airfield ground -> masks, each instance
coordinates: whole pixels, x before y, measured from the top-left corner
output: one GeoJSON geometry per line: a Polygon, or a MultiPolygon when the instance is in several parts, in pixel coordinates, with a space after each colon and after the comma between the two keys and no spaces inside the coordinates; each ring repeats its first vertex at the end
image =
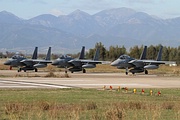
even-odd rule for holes
{"type": "Polygon", "coordinates": [[[172,76],[174,77],[166,76],[160,76],[152,74],[147,75],[141,74],[131,75],[126,75],[123,73],[80,73],[82,72],[76,73],[70,73],[66,74],[63,72],[53,72],[53,74],[57,77],[47,77],[47,75],[51,73],[42,71],[36,73],[32,71],[26,72],[19,72],[19,73],[15,70],[0,70],[0,76],[1,74],[0,83],[0,88],[94,88],[99,89],[105,86],[109,88],[109,86],[113,86],[115,88],[119,87],[138,88],[179,88],[180,86],[180,77],[178,77],[172,76]]]}
{"type": "Polygon", "coordinates": [[[135,119],[142,120],[147,119],[162,120],[167,120],[171,119],[176,120],[180,120],[180,95],[179,91],[180,87],[180,83],[179,68],[170,68],[164,67],[154,71],[150,71],[150,74],[144,75],[143,73],[134,75],[131,74],[125,75],[124,71],[119,71],[114,68],[110,69],[108,65],[106,69],[98,68],[92,71],[88,71],[85,74],[81,72],[77,73],[70,73],[66,74],[62,71],[58,70],[49,70],[42,69],[37,72],[31,71],[18,73],[17,70],[8,70],[7,68],[0,70],[0,115],[0,119],[7,119],[12,120],[17,119],[35,119],[33,120],[46,119],[52,120],[57,119],[65,119],[72,120],[70,119],[85,120],[83,119],[92,120],[107,120],[112,119],[114,120],[118,119],[120,120],[124,119],[128,120],[135,119]],[[129,88],[127,93],[122,88],[119,92],[118,90],[119,85],[121,88],[125,87],[129,88]],[[153,95],[151,96],[148,92],[153,89],[153,95]],[[137,88],[137,94],[133,93],[134,88],[137,88]],[[142,89],[145,89],[145,94],[140,93],[142,89]],[[158,97],[157,93],[160,90],[162,94],[158,97]],[[111,91],[109,86],[113,86],[113,90],[111,91]],[[106,90],[102,89],[106,85],[106,90]],[[55,89],[57,88],[66,88],[64,89],[55,89]]]}

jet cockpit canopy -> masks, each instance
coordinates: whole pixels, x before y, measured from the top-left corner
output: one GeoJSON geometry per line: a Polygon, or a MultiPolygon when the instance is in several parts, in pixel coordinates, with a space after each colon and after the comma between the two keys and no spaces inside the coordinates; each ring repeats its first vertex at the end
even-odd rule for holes
{"type": "Polygon", "coordinates": [[[131,57],[127,55],[122,55],[118,58],[121,59],[130,59],[131,57]]]}
{"type": "Polygon", "coordinates": [[[63,59],[70,57],[71,56],[66,55],[62,55],[58,58],[63,59]]]}
{"type": "Polygon", "coordinates": [[[17,55],[18,54],[14,55],[13,54],[12,59],[14,59],[24,58],[24,56],[18,55],[17,55]]]}

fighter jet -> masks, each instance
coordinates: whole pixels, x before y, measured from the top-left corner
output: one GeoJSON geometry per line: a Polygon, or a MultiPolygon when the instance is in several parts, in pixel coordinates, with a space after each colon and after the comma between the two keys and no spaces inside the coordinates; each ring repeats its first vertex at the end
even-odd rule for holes
{"type": "MultiPolygon", "coordinates": [[[[8,60],[4,62],[4,65],[9,65],[10,67],[10,71],[12,68],[13,67],[17,67],[25,65],[19,61],[21,61],[25,59],[28,59],[26,58],[25,57],[18,54],[16,54],[14,55],[8,60]]],[[[37,48],[36,46],[31,59],[37,59],[37,55],[38,47],[37,48]]]]}
{"type": "MultiPolygon", "coordinates": [[[[59,58],[52,62],[52,65],[57,66],[59,68],[65,68],[65,73],[67,73],[67,68],[68,68],[73,65],[70,63],[69,62],[69,61],[75,59],[70,56],[66,55],[63,55],[61,56],[59,58]]],[[[79,57],[76,59],[84,59],[85,51],[85,47],[83,46],[80,53],[79,57]]]]}
{"type": "Polygon", "coordinates": [[[13,56],[13,57],[5,62],[4,65],[10,65],[10,67],[16,67],[20,68],[18,70],[19,73],[22,70],[24,70],[25,73],[27,70],[35,70],[35,72],[39,71],[36,69],[39,68],[46,67],[48,63],[51,63],[50,59],[51,57],[51,47],[49,47],[47,55],[45,59],[43,60],[38,60],[37,57],[37,52],[38,48],[36,47],[33,54],[32,59],[28,59],[22,56],[17,55],[13,56]]]}
{"type": "Polygon", "coordinates": [[[96,64],[106,64],[109,62],[105,61],[99,61],[99,50],[100,52],[99,46],[96,50],[94,57],[92,60],[82,59],[73,59],[67,62],[70,64],[71,64],[71,68],[68,69],[73,73],[74,72],[83,71],[83,73],[86,73],[86,69],[84,68],[95,68],[96,66],[96,64]]]}
{"type": "Polygon", "coordinates": [[[121,55],[118,59],[111,63],[111,66],[115,66],[119,69],[126,69],[126,75],[128,75],[128,71],[129,71],[133,74],[143,72],[145,72],[145,74],[148,74],[148,69],[155,69],[159,68],[159,65],[162,64],[169,64],[172,62],[166,61],[161,61],[162,51],[163,46],[161,46],[157,56],[157,59],[155,60],[146,60],[146,56],[147,46],[145,46],[143,51],[139,60],[137,59],[135,59],[127,55],[121,55]],[[131,68],[133,69],[130,69],[131,68]]]}
{"type": "Polygon", "coordinates": [[[106,62],[104,61],[98,61],[99,57],[99,49],[98,47],[94,56],[93,60],[88,60],[84,59],[84,51],[85,47],[83,47],[79,58],[75,59],[69,57],[65,57],[65,59],[63,59],[64,57],[63,55],[62,60],[60,57],[51,64],[59,67],[68,68],[69,71],[71,71],[71,73],[76,72],[83,71],[83,73],[87,73],[86,72],[85,68],[95,68],[96,66],[96,64],[101,64],[106,62]]]}

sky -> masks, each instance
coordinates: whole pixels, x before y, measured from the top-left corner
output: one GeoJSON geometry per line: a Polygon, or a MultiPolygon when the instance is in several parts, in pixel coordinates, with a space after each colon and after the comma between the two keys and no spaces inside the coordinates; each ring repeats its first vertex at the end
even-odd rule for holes
{"type": "Polygon", "coordinates": [[[154,15],[161,18],[165,19],[169,18],[180,17],[180,10],[179,6],[180,4],[180,0],[0,0],[0,11],[6,11],[12,13],[17,16],[24,19],[29,19],[37,16],[43,14],[52,14],[56,16],[69,14],[74,11],[78,9],[88,13],[92,15],[103,10],[108,9],[125,7],[133,9],[139,12],[144,12],[149,14],[150,15],[154,15]]]}

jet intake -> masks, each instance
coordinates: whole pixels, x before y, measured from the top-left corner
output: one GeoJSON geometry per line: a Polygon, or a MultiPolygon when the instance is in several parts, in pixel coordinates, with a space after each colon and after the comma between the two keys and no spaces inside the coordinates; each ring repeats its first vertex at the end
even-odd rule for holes
{"type": "Polygon", "coordinates": [[[57,61],[55,61],[50,64],[55,66],[59,64],[59,62],[57,61]]]}
{"type": "Polygon", "coordinates": [[[97,67],[93,64],[86,64],[81,66],[83,67],[81,68],[93,68],[97,67]]]}
{"type": "Polygon", "coordinates": [[[144,69],[138,68],[133,68],[135,69],[131,69],[130,72],[133,73],[139,73],[144,72],[144,69]]]}
{"type": "Polygon", "coordinates": [[[69,71],[74,72],[82,71],[82,68],[78,68],[74,67],[72,68],[70,68],[69,71]]]}
{"type": "Polygon", "coordinates": [[[59,65],[56,67],[61,68],[65,68],[65,66],[59,65]]]}
{"type": "Polygon", "coordinates": [[[156,69],[160,67],[156,65],[147,65],[143,67],[145,68],[143,69],[156,69]]]}
{"type": "Polygon", "coordinates": [[[124,69],[126,67],[118,66],[117,65],[117,69],[124,69]]]}
{"type": "Polygon", "coordinates": [[[42,68],[48,66],[46,64],[42,64],[38,63],[39,64],[36,64],[32,67],[38,68],[42,68]]]}
{"type": "Polygon", "coordinates": [[[11,65],[11,61],[9,60],[8,60],[3,64],[6,65],[11,65]]]}

